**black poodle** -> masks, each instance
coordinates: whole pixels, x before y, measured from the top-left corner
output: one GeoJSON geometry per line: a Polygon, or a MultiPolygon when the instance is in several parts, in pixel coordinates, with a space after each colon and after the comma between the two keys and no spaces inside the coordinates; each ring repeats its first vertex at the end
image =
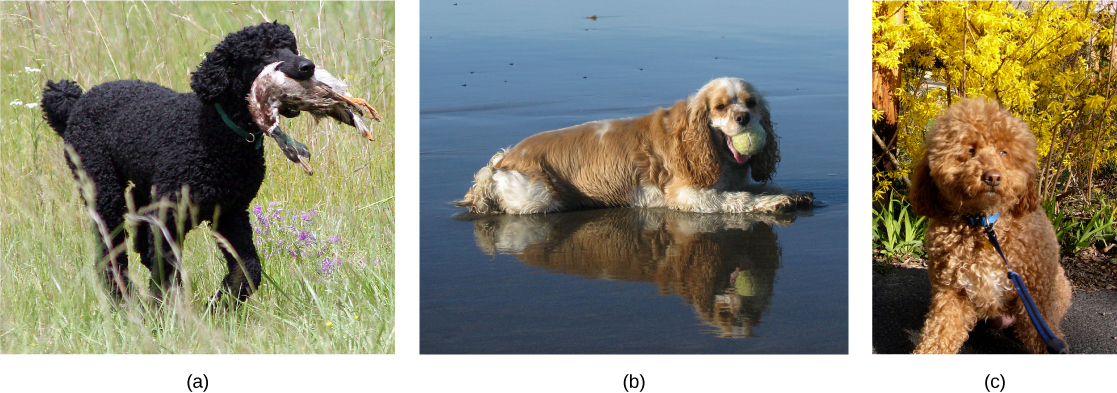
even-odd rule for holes
{"type": "MultiPolygon", "coordinates": [[[[261,131],[249,115],[246,98],[253,80],[266,65],[282,60],[281,71],[293,79],[305,80],[313,76],[316,64],[298,55],[296,40],[288,26],[276,23],[264,23],[227,35],[201,63],[190,80],[193,93],[179,93],[153,83],[134,80],[109,82],[94,87],[84,94],[75,82],[64,80],[57,83],[48,81],[41,101],[46,122],[72,147],[96,188],[95,209],[111,235],[114,249],[118,250],[115,259],[105,258],[111,251],[102,244],[103,276],[115,299],[121,299],[128,289],[127,256],[122,251],[126,233],[122,227],[126,210],[125,189],[132,182],[131,196],[139,207],[161,200],[179,201],[185,185],[193,209],[191,217],[175,217],[174,211],[163,217],[151,212],[147,217],[162,222],[179,241],[198,221],[210,221],[217,232],[228,241],[240,260],[219,245],[229,268],[217,297],[226,291],[241,301],[246,300],[261,282],[261,264],[253,242],[248,209],[266,175],[261,131]]],[[[161,300],[164,289],[181,284],[179,266],[161,229],[141,220],[134,243],[143,263],[152,272],[152,292],[161,300]]],[[[77,161],[67,153],[68,164],[78,177],[77,161]]],[[[298,116],[298,111],[284,111],[286,117],[298,116]]]]}

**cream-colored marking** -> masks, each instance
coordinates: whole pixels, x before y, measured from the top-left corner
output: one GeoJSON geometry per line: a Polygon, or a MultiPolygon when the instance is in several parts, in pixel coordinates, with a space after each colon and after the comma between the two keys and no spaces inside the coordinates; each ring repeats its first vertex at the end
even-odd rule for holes
{"type": "Polygon", "coordinates": [[[630,203],[634,206],[640,207],[655,208],[665,207],[665,201],[663,192],[659,188],[647,185],[642,185],[633,189],[633,190],[630,196],[630,203]]]}
{"type": "Polygon", "coordinates": [[[595,133],[599,140],[607,133],[612,130],[612,121],[598,121],[592,123],[597,129],[595,133]]]}
{"type": "Polygon", "coordinates": [[[513,214],[528,214],[552,211],[558,208],[557,201],[554,201],[549,190],[540,182],[536,182],[519,172],[510,170],[496,172],[492,177],[495,184],[494,192],[497,196],[503,210],[513,214]]]}
{"type": "Polygon", "coordinates": [[[706,188],[688,187],[681,187],[677,193],[675,198],[674,205],[683,210],[706,213],[716,212],[720,211],[722,199],[720,194],[715,190],[706,188]]]}

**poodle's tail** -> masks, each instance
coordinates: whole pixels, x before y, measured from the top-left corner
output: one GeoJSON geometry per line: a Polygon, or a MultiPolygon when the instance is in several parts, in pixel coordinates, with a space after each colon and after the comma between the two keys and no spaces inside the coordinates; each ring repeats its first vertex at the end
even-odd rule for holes
{"type": "Polygon", "coordinates": [[[43,92],[42,105],[44,114],[44,118],[50,126],[61,136],[64,134],[71,109],[76,101],[79,99],[83,92],[76,82],[65,80],[61,80],[57,83],[48,80],[47,85],[43,92]]]}

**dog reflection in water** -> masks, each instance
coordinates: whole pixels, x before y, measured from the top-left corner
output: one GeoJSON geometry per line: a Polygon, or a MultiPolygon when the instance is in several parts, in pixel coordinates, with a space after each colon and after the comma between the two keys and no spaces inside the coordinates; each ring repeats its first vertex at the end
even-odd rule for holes
{"type": "Polygon", "coordinates": [[[777,271],[780,266],[781,250],[773,225],[789,225],[796,217],[792,214],[701,214],[662,209],[617,208],[542,215],[459,215],[458,219],[473,221],[477,246],[487,254],[513,254],[526,264],[555,272],[594,278],[657,283],[660,293],[678,294],[694,307],[703,321],[717,328],[723,337],[749,337],[770,303],[777,271]]]}

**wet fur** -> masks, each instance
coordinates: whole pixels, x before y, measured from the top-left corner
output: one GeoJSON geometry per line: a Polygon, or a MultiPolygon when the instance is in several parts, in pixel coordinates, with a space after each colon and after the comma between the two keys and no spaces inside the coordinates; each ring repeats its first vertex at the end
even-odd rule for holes
{"type": "Polygon", "coordinates": [[[533,135],[511,148],[497,153],[474,177],[474,183],[466,195],[454,203],[474,213],[531,214],[590,208],[626,206],[661,207],[694,212],[772,212],[809,204],[813,199],[812,193],[781,189],[773,184],[756,184],[747,179],[765,183],[771,180],[780,159],[778,141],[770,117],[767,102],[753,86],[737,78],[719,78],[710,82],[689,98],[641,117],[598,121],[533,135]],[[766,143],[744,163],[738,163],[726,145],[727,135],[735,135],[743,126],[727,120],[746,114],[750,125],[757,124],[765,130],[766,143]]]}

